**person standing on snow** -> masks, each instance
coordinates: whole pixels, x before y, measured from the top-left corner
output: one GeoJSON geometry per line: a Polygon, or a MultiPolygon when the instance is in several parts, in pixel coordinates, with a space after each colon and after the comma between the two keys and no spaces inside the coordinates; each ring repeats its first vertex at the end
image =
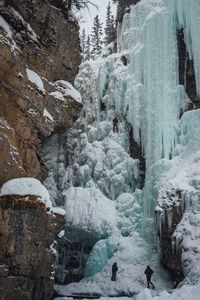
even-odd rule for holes
{"type": "Polygon", "coordinates": [[[118,270],[118,267],[116,261],[112,266],[112,275],[111,279],[112,281],[116,281],[116,274],[118,270]]]}
{"type": "Polygon", "coordinates": [[[155,288],[155,287],[153,283],[151,281],[151,277],[153,273],[153,270],[149,267],[151,266],[147,266],[147,267],[144,273],[146,274],[147,281],[147,285],[149,289],[150,287],[149,283],[150,284],[151,284],[154,290],[155,288]]]}
{"type": "Polygon", "coordinates": [[[118,131],[118,120],[116,116],[115,117],[113,120],[113,132],[115,132],[115,129],[117,133],[118,131]]]}

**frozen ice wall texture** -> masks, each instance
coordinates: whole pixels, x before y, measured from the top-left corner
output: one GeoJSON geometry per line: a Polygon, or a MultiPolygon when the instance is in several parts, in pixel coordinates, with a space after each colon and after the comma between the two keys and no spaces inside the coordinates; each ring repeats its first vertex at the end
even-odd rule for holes
{"type": "Polygon", "coordinates": [[[200,26],[199,13],[200,15],[200,1],[148,1],[144,0],[139,3],[125,16],[121,32],[121,51],[124,51],[129,62],[128,67],[128,74],[125,74],[126,78],[126,88],[124,93],[124,97],[118,96],[123,103],[117,100],[116,103],[118,112],[122,107],[128,121],[132,124],[134,139],[141,144],[146,160],[146,182],[144,192],[146,204],[145,207],[145,215],[152,215],[154,208],[154,200],[157,196],[153,193],[152,186],[157,179],[153,165],[161,159],[171,159],[174,155],[174,150],[177,144],[177,130],[179,126],[179,120],[181,112],[185,109],[189,101],[182,85],[179,85],[178,70],[178,61],[177,30],[183,29],[184,35],[184,39],[189,56],[194,62],[196,84],[198,95],[200,86],[199,78],[200,70],[199,66],[200,62],[199,52],[200,42],[199,30],[200,26]]]}
{"type": "MultiPolygon", "coordinates": [[[[109,250],[105,246],[102,250],[104,264],[99,267],[98,272],[102,271],[106,279],[113,260],[122,258],[124,270],[128,271],[128,265],[131,261],[137,270],[137,263],[134,257],[135,250],[139,256],[138,261],[144,265],[151,259],[156,269],[158,261],[158,256],[153,254],[153,250],[145,246],[141,252],[143,261],[138,253],[142,247],[143,236],[149,242],[150,246],[154,245],[154,214],[156,199],[160,195],[159,186],[160,178],[167,176],[165,173],[181,164],[178,157],[191,149],[191,153],[196,152],[198,144],[194,140],[192,135],[187,135],[184,131],[185,121],[189,132],[195,130],[189,120],[190,112],[186,112],[191,101],[186,93],[184,85],[179,85],[179,59],[178,54],[177,31],[183,29],[185,45],[190,59],[194,61],[194,65],[197,93],[200,94],[200,60],[199,56],[200,42],[200,0],[191,1],[187,0],[144,0],[132,7],[130,13],[125,15],[120,31],[118,53],[112,53],[112,45],[106,48],[102,56],[95,61],[82,64],[76,80],[76,87],[82,95],[84,107],[75,128],[66,135],[65,159],[63,170],[58,170],[58,174],[63,174],[60,178],[60,192],[65,200],[65,207],[69,214],[74,201],[80,198],[84,202],[81,196],[97,189],[102,193],[102,211],[107,210],[107,204],[111,200],[115,201],[116,215],[110,218],[110,224],[117,224],[115,230],[106,232],[103,218],[99,227],[103,233],[101,238],[113,239],[116,250],[111,258],[108,254],[109,250]],[[132,138],[140,149],[146,165],[145,181],[144,188],[141,183],[142,173],[141,165],[137,155],[130,152],[130,132],[134,132],[132,138]],[[112,120],[116,114],[119,121],[119,133],[112,133],[112,120]],[[152,256],[150,259],[148,251],[152,251],[152,256]],[[127,243],[131,251],[126,249],[127,243]],[[75,194],[80,196],[73,199],[75,194]]],[[[88,224],[95,229],[94,218],[99,207],[89,200],[89,195],[85,203],[85,209],[92,213],[84,216],[84,221],[88,231],[88,224]]],[[[90,255],[86,269],[86,273],[92,275],[97,271],[95,265],[101,245],[107,243],[99,241],[90,255]]],[[[82,225],[74,221],[74,213],[67,218],[73,224],[80,229],[82,225]]],[[[198,126],[199,115],[197,110],[190,113],[198,126]]],[[[131,274],[132,278],[136,278],[137,274],[131,274]]],[[[189,154],[185,155],[185,159],[189,159],[189,154]]],[[[97,280],[101,281],[100,274],[97,280]]]]}

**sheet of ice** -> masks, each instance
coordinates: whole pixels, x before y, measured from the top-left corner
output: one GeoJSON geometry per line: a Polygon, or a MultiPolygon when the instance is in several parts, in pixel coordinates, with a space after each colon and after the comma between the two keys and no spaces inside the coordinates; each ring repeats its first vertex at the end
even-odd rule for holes
{"type": "Polygon", "coordinates": [[[26,177],[27,178],[18,178],[10,180],[3,184],[3,185],[0,190],[0,196],[9,195],[23,195],[21,196],[28,195],[35,195],[40,197],[40,201],[42,201],[46,206],[51,208],[52,206],[51,202],[49,198],[49,194],[46,188],[42,185],[40,181],[34,178],[30,178],[26,177]]]}
{"type": "Polygon", "coordinates": [[[35,72],[27,68],[26,71],[28,79],[37,86],[37,88],[43,92],[45,95],[45,91],[43,83],[39,75],[35,72]]]}

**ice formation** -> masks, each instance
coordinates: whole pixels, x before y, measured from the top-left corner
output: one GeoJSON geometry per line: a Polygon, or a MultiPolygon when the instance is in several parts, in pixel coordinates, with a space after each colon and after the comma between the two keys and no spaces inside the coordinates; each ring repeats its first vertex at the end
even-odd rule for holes
{"type": "MultiPolygon", "coordinates": [[[[75,290],[92,292],[97,290],[104,295],[116,295],[122,293],[132,295],[144,289],[144,268],[149,263],[156,272],[155,280],[160,287],[164,287],[163,279],[165,275],[159,264],[159,255],[155,248],[156,244],[154,214],[156,202],[161,224],[162,220],[162,210],[164,206],[182,205],[185,214],[174,235],[185,250],[182,257],[185,275],[190,273],[189,262],[199,251],[198,231],[199,221],[199,193],[200,129],[200,116],[199,109],[186,111],[191,101],[186,94],[185,87],[179,83],[177,31],[183,29],[186,48],[189,55],[189,60],[193,58],[197,93],[200,94],[200,18],[200,0],[142,0],[136,5],[124,17],[118,41],[118,53],[103,53],[102,57],[93,62],[86,62],[80,66],[80,71],[76,79],[76,88],[81,92],[84,108],[75,128],[65,135],[50,138],[45,147],[46,160],[51,175],[45,183],[54,201],[65,206],[69,229],[66,228],[66,237],[72,228],[80,231],[80,235],[91,230],[91,235],[95,233],[96,238],[85,268],[85,278],[79,283],[73,283],[63,288],[57,286],[57,290],[66,295],[75,290]],[[110,282],[110,271],[113,261],[118,261],[121,265],[117,284],[110,282]],[[166,191],[181,191],[184,200],[180,204],[175,197],[169,201],[166,191]],[[112,120],[116,114],[119,120],[119,133],[112,133],[112,120]],[[145,158],[145,169],[140,162],[145,158]],[[145,180],[143,186],[142,175],[145,171],[145,180]],[[183,240],[182,238],[185,231],[189,232],[183,240]]],[[[197,267],[188,280],[192,281],[199,271],[197,267]]],[[[172,217],[169,212],[167,225],[171,226],[172,217]]],[[[149,295],[143,296],[136,299],[151,299],[149,295]]]]}

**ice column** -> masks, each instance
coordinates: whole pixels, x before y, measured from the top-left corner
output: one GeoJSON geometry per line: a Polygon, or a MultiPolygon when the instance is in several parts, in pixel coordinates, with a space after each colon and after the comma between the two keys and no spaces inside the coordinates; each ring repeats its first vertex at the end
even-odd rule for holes
{"type": "Polygon", "coordinates": [[[178,84],[178,59],[176,37],[176,28],[174,25],[172,15],[166,5],[166,1],[142,1],[131,10],[130,16],[126,15],[122,31],[122,50],[129,49],[130,53],[130,58],[129,71],[131,77],[127,83],[127,89],[125,99],[125,104],[128,108],[127,119],[132,124],[134,137],[138,143],[141,143],[146,160],[146,183],[144,192],[145,202],[145,215],[151,215],[153,210],[153,201],[152,186],[155,175],[152,166],[162,158],[171,158],[176,144],[176,128],[178,125],[179,115],[181,103],[180,98],[180,88],[178,84]],[[129,34],[127,31],[127,24],[129,21],[129,34]],[[152,181],[150,185],[148,181],[152,181]]]}

